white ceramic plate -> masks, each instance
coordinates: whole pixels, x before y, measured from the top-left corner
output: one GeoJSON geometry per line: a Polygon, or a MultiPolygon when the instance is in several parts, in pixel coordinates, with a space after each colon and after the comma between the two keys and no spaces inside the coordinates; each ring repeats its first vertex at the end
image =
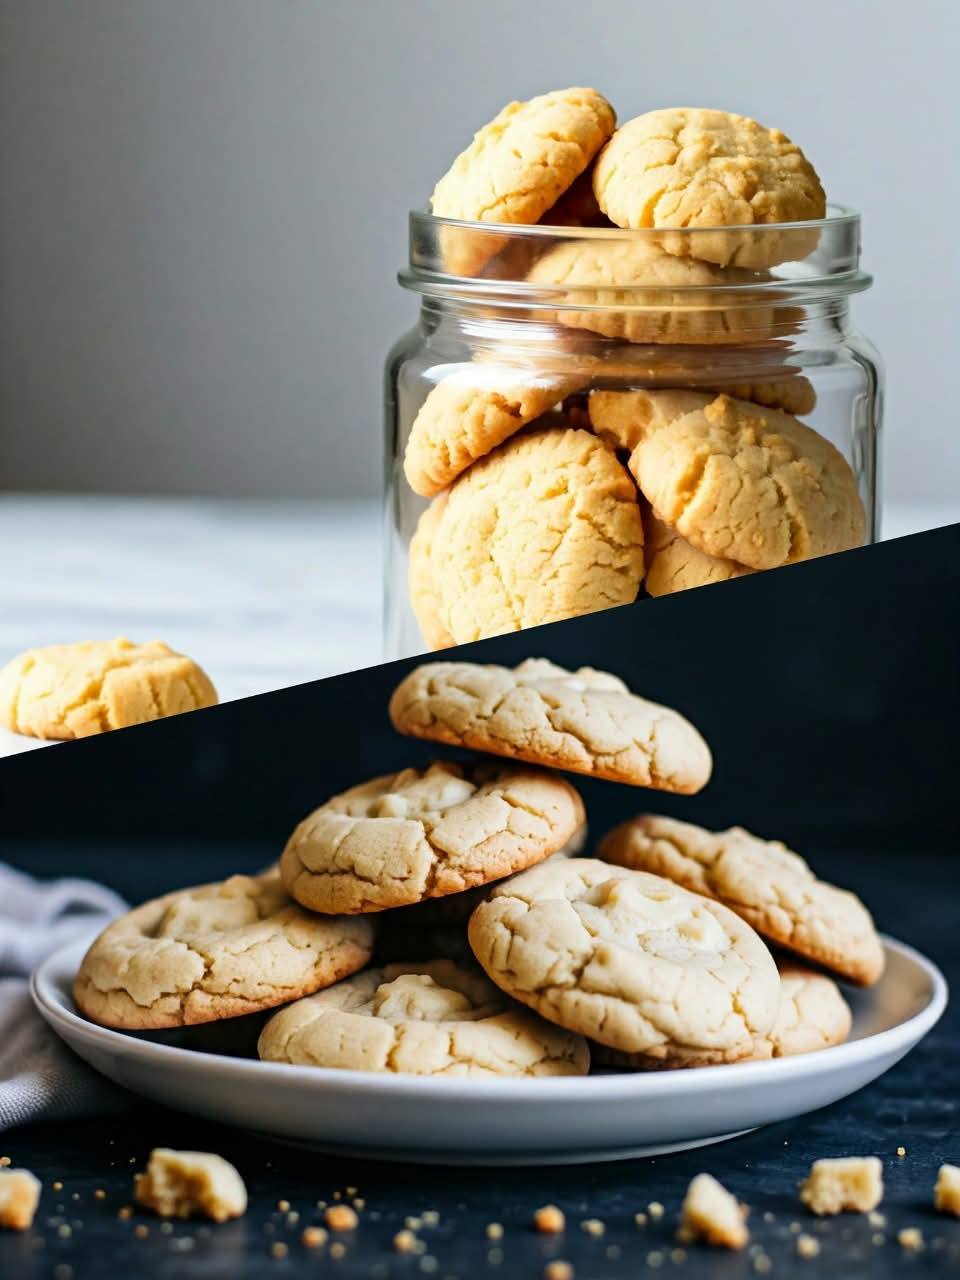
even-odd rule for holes
{"type": "Polygon", "coordinates": [[[244,1018],[147,1037],[120,1033],[91,1024],[75,1013],[69,989],[87,943],[83,939],[54,954],[35,972],[32,989],[37,1008],[52,1028],[84,1059],[109,1079],[154,1102],[282,1140],[360,1156],[454,1164],[532,1164],[608,1160],[655,1154],[715,1142],[755,1127],[791,1118],[833,1102],[861,1088],[892,1066],[932,1028],[945,1006],[948,987],[933,963],[901,942],[884,939],[887,962],[884,978],[869,991],[846,991],[854,1012],[852,1038],[842,1046],[791,1058],[658,1073],[613,1073],[561,1079],[444,1080],[273,1064],[230,1055],[249,1050],[258,1024],[244,1018]]]}

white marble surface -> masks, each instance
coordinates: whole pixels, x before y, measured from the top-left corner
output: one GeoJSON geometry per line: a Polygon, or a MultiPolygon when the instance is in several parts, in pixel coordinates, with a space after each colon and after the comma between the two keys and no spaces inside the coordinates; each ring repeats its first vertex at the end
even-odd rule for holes
{"type": "MultiPolygon", "coordinates": [[[[381,511],[376,501],[334,503],[26,495],[1,495],[0,500],[0,545],[3,563],[0,601],[0,664],[25,648],[77,639],[126,635],[135,640],[159,638],[194,657],[211,674],[223,701],[378,663],[381,659],[381,511]]],[[[960,520],[960,502],[956,508],[887,505],[882,532],[888,539],[960,520]]],[[[3,733],[0,755],[32,748],[36,741],[3,733]]]]}

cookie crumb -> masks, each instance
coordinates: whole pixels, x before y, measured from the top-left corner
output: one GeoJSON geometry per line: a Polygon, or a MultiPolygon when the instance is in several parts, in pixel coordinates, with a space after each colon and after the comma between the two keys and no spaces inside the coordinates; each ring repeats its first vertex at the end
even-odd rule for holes
{"type": "Polygon", "coordinates": [[[324,1215],[324,1221],[331,1230],[338,1231],[352,1231],[356,1229],[359,1219],[354,1209],[344,1204],[335,1204],[327,1209],[324,1215]]]}
{"type": "Polygon", "coordinates": [[[40,1197],[41,1183],[32,1172],[25,1169],[16,1169],[5,1166],[0,1170],[0,1227],[20,1231],[26,1230],[32,1225],[40,1197]]]}
{"type": "Polygon", "coordinates": [[[681,1224],[691,1239],[701,1239],[712,1245],[737,1250],[744,1248],[750,1238],[746,1225],[746,1209],[711,1174],[701,1173],[691,1181],[681,1208],[681,1224]]]}
{"type": "Polygon", "coordinates": [[[277,1241],[272,1244],[270,1250],[271,1255],[276,1259],[283,1259],[287,1257],[289,1252],[287,1244],[281,1241],[277,1241]]]}
{"type": "Polygon", "coordinates": [[[421,1229],[423,1225],[423,1218],[416,1216],[409,1216],[405,1218],[405,1226],[410,1230],[415,1232],[421,1229]]]}
{"type": "Polygon", "coordinates": [[[934,1205],[938,1212],[960,1216],[960,1166],[945,1163],[940,1167],[934,1189],[934,1205]]]}
{"type": "Polygon", "coordinates": [[[364,1198],[358,1197],[354,1197],[353,1203],[355,1208],[359,1211],[362,1211],[366,1206],[366,1202],[364,1198]]]}
{"type": "Polygon", "coordinates": [[[298,1212],[290,1210],[286,1215],[286,1224],[292,1226],[297,1224],[300,1216],[298,1212]]]}
{"type": "Polygon", "coordinates": [[[358,1188],[354,1186],[347,1186],[345,1189],[347,1195],[351,1197],[355,1197],[358,1193],[358,1188]]]}
{"type": "Polygon", "coordinates": [[[606,1228],[604,1222],[595,1218],[591,1218],[581,1222],[581,1230],[590,1236],[596,1238],[604,1236],[606,1228]]]}
{"type": "Polygon", "coordinates": [[[329,1256],[334,1259],[339,1259],[345,1256],[346,1252],[346,1246],[341,1242],[334,1242],[329,1249],[329,1256]]]}
{"type": "Polygon", "coordinates": [[[569,1262],[562,1260],[555,1260],[548,1263],[544,1270],[544,1280],[574,1280],[574,1268],[569,1262]]]}
{"type": "Polygon", "coordinates": [[[57,1229],[58,1236],[65,1239],[71,1237],[72,1233],[72,1228],[67,1224],[61,1224],[57,1229]]]}
{"type": "Polygon", "coordinates": [[[664,1259],[664,1255],[662,1251],[652,1251],[646,1255],[646,1263],[649,1267],[654,1268],[660,1267],[663,1263],[664,1259]]]}
{"type": "Polygon", "coordinates": [[[61,1180],[57,1180],[52,1183],[52,1189],[57,1192],[61,1191],[63,1188],[63,1184],[61,1180]]]}
{"type": "Polygon", "coordinates": [[[394,1235],[392,1243],[394,1251],[402,1254],[416,1252],[417,1241],[412,1231],[407,1228],[398,1232],[394,1235]]]}
{"type": "Polygon", "coordinates": [[[665,1211],[662,1203],[655,1201],[647,1205],[647,1213],[651,1219],[657,1220],[663,1217],[665,1211]]]}
{"type": "Polygon", "coordinates": [[[805,1233],[798,1236],[796,1242],[796,1252],[798,1256],[804,1259],[811,1259],[817,1256],[820,1251],[820,1243],[816,1238],[805,1233]]]}
{"type": "Polygon", "coordinates": [[[900,1230],[897,1235],[897,1240],[902,1248],[915,1251],[924,1248],[924,1243],[922,1233],[917,1227],[908,1227],[900,1230]]]}
{"type": "Polygon", "coordinates": [[[875,1210],[871,1210],[868,1214],[868,1221],[870,1225],[876,1228],[883,1228],[886,1224],[886,1219],[885,1215],[875,1210]]]}
{"type": "Polygon", "coordinates": [[[821,1215],[845,1212],[867,1212],[876,1208],[883,1196],[882,1166],[879,1158],[871,1156],[816,1160],[812,1165],[808,1177],[800,1186],[800,1199],[814,1214],[821,1215]]]}
{"type": "Polygon", "coordinates": [[[281,1199],[277,1201],[277,1210],[282,1213],[286,1213],[290,1210],[291,1206],[289,1201],[285,1199],[281,1199]]]}
{"type": "Polygon", "coordinates": [[[899,1158],[905,1157],[906,1153],[906,1149],[903,1145],[899,1145],[896,1150],[896,1153],[899,1158]]]}
{"type": "Polygon", "coordinates": [[[637,1212],[634,1216],[635,1224],[639,1227],[645,1226],[647,1222],[647,1214],[643,1212],[637,1212]]]}
{"type": "Polygon", "coordinates": [[[772,1262],[768,1255],[761,1253],[754,1258],[753,1263],[753,1267],[754,1271],[760,1274],[764,1274],[769,1273],[772,1269],[772,1262]]]}
{"type": "Polygon", "coordinates": [[[106,1198],[106,1191],[102,1188],[97,1188],[94,1192],[94,1199],[101,1201],[106,1198]]]}
{"type": "Polygon", "coordinates": [[[12,1158],[8,1155],[0,1156],[0,1168],[4,1168],[12,1166],[12,1158]]]}
{"type": "Polygon", "coordinates": [[[485,1231],[486,1237],[490,1240],[499,1240],[503,1238],[504,1230],[503,1225],[495,1221],[487,1224],[485,1231]]]}
{"type": "Polygon", "coordinates": [[[537,1209],[534,1216],[534,1224],[538,1232],[549,1234],[563,1233],[566,1225],[564,1213],[556,1205],[548,1204],[537,1209]]]}
{"type": "Polygon", "coordinates": [[[304,1247],[311,1249],[320,1247],[326,1243],[328,1238],[328,1234],[326,1230],[314,1225],[305,1227],[301,1237],[301,1241],[304,1247]]]}
{"type": "Polygon", "coordinates": [[[145,1224],[137,1224],[134,1228],[134,1237],[141,1239],[146,1239],[149,1235],[149,1227],[145,1224]]]}
{"type": "Polygon", "coordinates": [[[424,1226],[433,1227],[439,1224],[440,1217],[439,1213],[435,1210],[427,1210],[422,1213],[422,1221],[424,1226]]]}
{"type": "MultiPolygon", "coordinates": [[[[138,1203],[164,1217],[188,1218],[195,1215],[208,1217],[218,1222],[241,1216],[247,1208],[247,1191],[235,1167],[217,1154],[157,1148],[151,1152],[145,1171],[134,1176],[134,1196],[138,1203]]],[[[117,1212],[120,1218],[129,1217],[133,1210],[128,1207],[117,1212]]]]}

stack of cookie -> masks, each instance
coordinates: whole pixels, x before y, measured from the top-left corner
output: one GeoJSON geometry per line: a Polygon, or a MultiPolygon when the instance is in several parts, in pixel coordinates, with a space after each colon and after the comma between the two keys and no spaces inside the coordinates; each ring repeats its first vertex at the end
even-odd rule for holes
{"type": "Polygon", "coordinates": [[[75,980],[75,1001],[81,1012],[104,1025],[132,1029],[186,1025],[277,1008],[259,1033],[259,1054],[265,1061],[441,1076],[585,1074],[592,1063],[629,1069],[702,1065],[807,1051],[843,1040],[850,1027],[850,1012],[830,976],[772,956],[768,942],[862,984],[878,978],[884,957],[869,916],[854,896],[819,881],[797,855],[738,829],[715,835],[666,818],[638,817],[607,835],[596,858],[581,857],[586,817],[580,795],[559,770],[685,795],[707,783],[713,763],[704,738],[680,713],[639,698],[613,675],[586,668],[572,673],[544,660],[528,660],[515,669],[451,662],[422,665],[403,679],[390,700],[391,721],[404,734],[483,753],[470,764],[436,763],[367,781],[326,801],[293,829],[277,869],[169,895],[136,909],[109,927],[91,947],[75,980]]]}
{"type": "Polygon", "coordinates": [[[434,650],[631,601],[642,588],[659,595],[862,545],[867,521],[856,478],[841,451],[797,417],[816,408],[815,388],[788,358],[798,310],[778,303],[769,268],[815,251],[820,233],[796,224],[825,216],[825,195],[811,163],[783,133],[718,109],[651,110],[616,129],[614,111],[599,92],[578,87],[511,104],[477,135],[433,191],[433,214],[475,224],[440,228],[445,266],[450,272],[524,283],[527,312],[512,311],[501,340],[493,323],[467,344],[469,359],[450,365],[438,356],[418,390],[400,396],[406,482],[431,504],[422,512],[409,552],[409,593],[425,641],[434,650]],[[559,233],[519,241],[476,230],[476,223],[555,225],[559,233]],[[528,336],[513,316],[526,315],[528,336]]]}

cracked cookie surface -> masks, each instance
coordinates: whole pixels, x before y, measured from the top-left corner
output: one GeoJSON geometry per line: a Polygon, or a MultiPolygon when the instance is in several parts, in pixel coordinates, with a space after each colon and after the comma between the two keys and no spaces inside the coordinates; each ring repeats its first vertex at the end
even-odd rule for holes
{"type": "Polygon", "coordinates": [[[281,877],[292,896],[309,909],[336,915],[375,912],[460,892],[504,877],[556,853],[584,822],[583,803],[567,781],[544,772],[516,767],[491,768],[487,763],[465,769],[455,764],[435,763],[425,770],[408,769],[364,783],[336,796],[309,815],[293,832],[281,857],[281,877]]]}
{"type": "Polygon", "coordinates": [[[656,515],[706,554],[730,559],[754,569],[765,569],[861,546],[865,538],[866,516],[853,471],[845,458],[830,442],[789,414],[722,395],[706,400],[704,407],[679,417],[643,437],[630,458],[629,467],[656,515]]]}
{"type": "Polygon", "coordinates": [[[217,693],[207,675],[195,662],[158,641],[138,645],[120,638],[110,641],[85,642],[32,649],[14,659],[0,671],[0,723],[15,733],[46,739],[76,739],[181,713],[217,704],[217,693]]]}
{"type": "Polygon", "coordinates": [[[440,493],[422,513],[410,542],[408,553],[408,588],[411,606],[425,643],[434,651],[452,647],[455,642],[441,621],[441,608],[433,574],[432,549],[446,497],[440,493]]]}
{"type": "Polygon", "coordinates": [[[599,855],[610,862],[664,876],[693,891],[717,899],[742,916],[764,937],[857,983],[871,984],[883,973],[883,950],[867,909],[854,894],[818,879],[804,860],[780,842],[763,840],[739,827],[716,833],[668,817],[642,815],[616,827],[599,845],[599,855]]]}
{"type": "Polygon", "coordinates": [[[74,984],[74,1000],[81,1014],[102,1025],[132,1030],[155,1029],[208,1022],[262,1010],[311,993],[357,971],[371,958],[374,933],[371,921],[315,917],[290,900],[275,871],[256,877],[237,875],[219,883],[177,891],[137,907],[108,926],[93,943],[83,959],[74,984]]]}
{"type": "Polygon", "coordinates": [[[851,1011],[835,982],[825,974],[789,962],[779,964],[781,980],[781,1002],[777,1019],[769,1036],[773,1057],[798,1055],[843,1043],[849,1035],[852,1024],[851,1011]]]}
{"type": "Polygon", "coordinates": [[[545,659],[530,658],[513,668],[453,661],[422,664],[408,674],[390,697],[389,712],[393,725],[400,733],[544,766],[636,785],[688,794],[699,791],[709,779],[713,765],[709,749],[699,732],[678,712],[634,695],[619,677],[587,667],[571,672],[545,659]]]}
{"type": "Polygon", "coordinates": [[[443,625],[459,644],[634,601],[643,575],[643,528],[633,480],[610,448],[588,431],[552,426],[512,438],[461,475],[450,488],[434,542],[432,560],[443,625]]]}
{"type": "Polygon", "coordinates": [[[749,574],[752,570],[730,559],[710,556],[694,546],[648,510],[644,512],[646,565],[645,586],[649,596],[657,597],[718,582],[731,580],[749,574]]]}
{"type": "Polygon", "coordinates": [[[470,919],[468,931],[471,948],[487,974],[501,989],[555,1023],[620,1052],[644,1055],[656,1066],[739,1060],[754,1054],[756,1041],[773,1028],[779,1005],[779,976],[770,953],[753,929],[722,904],[689,892],[663,878],[590,859],[573,859],[530,870],[495,888],[470,919]]]}
{"type": "Polygon", "coordinates": [[[622,124],[597,158],[594,170],[594,190],[601,209],[619,226],[630,228],[705,228],[703,234],[663,236],[662,245],[668,252],[691,255],[718,263],[755,268],[804,257],[817,245],[816,231],[789,230],[767,235],[745,232],[721,232],[715,228],[796,222],[825,217],[826,197],[816,172],[801,150],[783,133],[743,116],[714,109],[673,108],[651,111],[622,124]]]}
{"type": "Polygon", "coordinates": [[[316,996],[303,999],[274,1015],[261,1032],[258,1051],[263,1060],[324,1067],[451,1077],[584,1075],[589,1069],[589,1050],[583,1037],[563,1031],[511,1003],[480,973],[443,959],[423,964],[396,964],[364,972],[316,996]]]}

